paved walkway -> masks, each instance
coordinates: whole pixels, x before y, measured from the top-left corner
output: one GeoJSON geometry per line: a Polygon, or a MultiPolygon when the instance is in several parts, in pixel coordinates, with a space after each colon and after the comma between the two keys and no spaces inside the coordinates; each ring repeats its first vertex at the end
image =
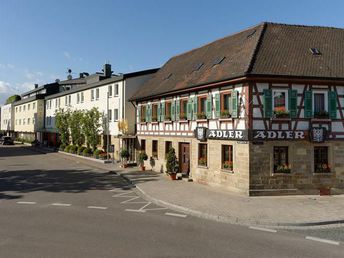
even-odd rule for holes
{"type": "Polygon", "coordinates": [[[208,186],[202,185],[192,182],[187,182],[180,180],[171,181],[166,175],[148,171],[143,172],[139,171],[135,168],[121,169],[118,165],[108,164],[102,164],[86,160],[78,159],[81,162],[107,170],[113,170],[133,182],[144,197],[157,204],[182,212],[204,218],[225,222],[247,225],[282,226],[303,226],[322,225],[344,223],[344,195],[328,196],[284,196],[262,197],[249,197],[208,186]]]}

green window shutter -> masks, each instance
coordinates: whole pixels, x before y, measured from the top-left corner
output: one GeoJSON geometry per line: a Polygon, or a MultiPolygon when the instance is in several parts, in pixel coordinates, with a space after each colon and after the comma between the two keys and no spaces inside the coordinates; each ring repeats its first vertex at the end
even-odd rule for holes
{"type": "Polygon", "coordinates": [[[335,91],[329,91],[328,94],[328,106],[329,118],[332,119],[336,119],[337,117],[337,95],[335,91]]]}
{"type": "Polygon", "coordinates": [[[148,107],[148,122],[152,122],[152,104],[149,104],[148,107]]]}
{"type": "Polygon", "coordinates": [[[187,108],[187,120],[192,120],[192,102],[190,98],[188,99],[187,108]]]}
{"type": "Polygon", "coordinates": [[[212,119],[212,96],[210,93],[207,98],[206,105],[206,115],[208,119],[212,119]]]}
{"type": "Polygon", "coordinates": [[[157,121],[161,122],[159,121],[161,121],[161,116],[160,118],[161,114],[161,103],[158,103],[157,108],[157,121]]]}
{"type": "Polygon", "coordinates": [[[193,98],[193,120],[196,120],[197,118],[198,109],[197,96],[196,96],[194,97],[193,98]]]}
{"type": "Polygon", "coordinates": [[[140,118],[141,114],[141,106],[138,106],[137,109],[137,115],[138,123],[142,122],[141,121],[141,116],[140,118]]]}
{"type": "Polygon", "coordinates": [[[180,119],[180,100],[176,100],[176,121],[179,121],[180,119]]]}
{"type": "Polygon", "coordinates": [[[297,90],[292,90],[290,88],[288,93],[289,99],[289,108],[288,106],[290,117],[292,118],[296,118],[297,116],[297,90]]]}
{"type": "Polygon", "coordinates": [[[145,114],[145,121],[148,122],[149,120],[149,105],[146,105],[145,114]]]}
{"type": "Polygon", "coordinates": [[[232,118],[237,118],[239,116],[238,111],[238,91],[234,90],[233,90],[231,95],[232,109],[232,115],[231,113],[232,118]]]}
{"type": "Polygon", "coordinates": [[[263,90],[264,98],[264,117],[267,118],[271,118],[273,114],[272,99],[272,90],[270,89],[265,89],[263,90]]]}
{"type": "Polygon", "coordinates": [[[310,90],[306,91],[305,90],[304,103],[304,118],[311,118],[313,117],[312,104],[312,91],[310,90]]]}
{"type": "Polygon", "coordinates": [[[174,121],[175,121],[175,102],[176,101],[172,100],[171,105],[171,120],[174,121]]]}
{"type": "Polygon", "coordinates": [[[220,94],[215,94],[215,117],[218,118],[220,117],[220,94]]]}
{"type": "Polygon", "coordinates": [[[166,104],[164,100],[161,104],[160,115],[160,121],[162,121],[162,123],[165,119],[165,110],[166,104]]]}

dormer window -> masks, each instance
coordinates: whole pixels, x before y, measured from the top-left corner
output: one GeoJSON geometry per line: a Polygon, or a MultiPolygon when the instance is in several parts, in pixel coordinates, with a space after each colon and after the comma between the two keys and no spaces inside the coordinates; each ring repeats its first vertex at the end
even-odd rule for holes
{"type": "Polygon", "coordinates": [[[318,48],[310,48],[311,53],[314,55],[321,55],[321,53],[318,48]]]}

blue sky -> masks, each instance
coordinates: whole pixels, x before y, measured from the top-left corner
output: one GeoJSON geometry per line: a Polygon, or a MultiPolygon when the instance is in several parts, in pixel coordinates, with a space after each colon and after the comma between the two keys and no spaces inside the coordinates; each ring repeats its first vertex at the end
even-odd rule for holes
{"type": "Polygon", "coordinates": [[[115,72],[128,72],[158,67],[164,64],[170,57],[264,21],[269,21],[294,24],[316,25],[338,27],[344,27],[344,20],[343,16],[344,2],[315,0],[310,1],[292,0],[285,1],[271,0],[242,1],[164,0],[118,1],[102,0],[86,1],[76,0],[72,1],[20,0],[0,0],[0,105],[10,95],[32,89],[35,82],[41,84],[54,81],[56,78],[65,79],[67,68],[71,68],[76,76],[83,71],[92,73],[100,70],[103,63],[109,60],[115,72]]]}

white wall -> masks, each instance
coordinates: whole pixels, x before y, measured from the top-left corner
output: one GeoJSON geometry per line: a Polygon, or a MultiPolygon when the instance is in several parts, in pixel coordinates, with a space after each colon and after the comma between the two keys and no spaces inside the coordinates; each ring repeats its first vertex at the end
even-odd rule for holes
{"type": "Polygon", "coordinates": [[[10,131],[14,130],[14,109],[12,104],[6,104],[8,105],[1,106],[1,114],[0,116],[1,120],[0,129],[4,131],[10,131]]]}

